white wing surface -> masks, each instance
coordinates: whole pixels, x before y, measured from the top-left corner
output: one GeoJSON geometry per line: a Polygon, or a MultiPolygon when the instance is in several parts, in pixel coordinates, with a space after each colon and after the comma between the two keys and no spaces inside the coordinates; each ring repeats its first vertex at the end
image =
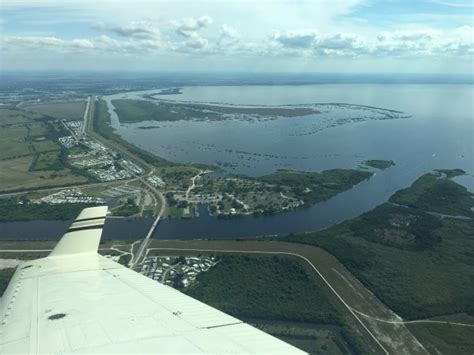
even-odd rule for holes
{"type": "Polygon", "coordinates": [[[84,209],[48,257],[26,262],[18,267],[0,303],[0,354],[46,354],[79,353],[83,354],[150,353],[233,353],[300,354],[300,350],[241,321],[187,296],[176,290],[150,279],[97,254],[97,249],[107,210],[106,206],[84,209]]]}

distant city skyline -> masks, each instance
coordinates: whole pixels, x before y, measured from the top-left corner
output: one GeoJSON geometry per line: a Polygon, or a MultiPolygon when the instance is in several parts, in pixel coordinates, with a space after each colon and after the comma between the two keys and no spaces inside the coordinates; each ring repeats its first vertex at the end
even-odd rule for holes
{"type": "Polygon", "coordinates": [[[0,70],[5,71],[15,70],[134,71],[164,72],[181,71],[194,72],[297,72],[394,73],[472,74],[474,49],[474,6],[471,0],[389,0],[238,1],[111,1],[3,0],[0,6],[1,51],[0,70]]]}

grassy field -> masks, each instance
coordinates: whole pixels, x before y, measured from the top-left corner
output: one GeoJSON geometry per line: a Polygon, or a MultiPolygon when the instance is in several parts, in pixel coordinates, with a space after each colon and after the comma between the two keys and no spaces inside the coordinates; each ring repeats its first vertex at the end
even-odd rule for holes
{"type": "Polygon", "coordinates": [[[27,140],[28,136],[28,130],[26,125],[12,125],[5,127],[1,127],[0,132],[0,160],[10,159],[27,155],[33,154],[32,148],[30,144],[27,140]]]}
{"type": "Polygon", "coordinates": [[[12,125],[0,128],[0,160],[11,159],[33,154],[36,152],[42,152],[55,150],[59,150],[58,144],[49,139],[45,139],[40,141],[35,140],[31,134],[38,136],[46,133],[47,129],[42,125],[35,123],[30,123],[32,124],[12,125]]]}
{"type": "Polygon", "coordinates": [[[54,170],[60,170],[65,169],[63,165],[60,158],[60,152],[56,150],[55,151],[43,152],[44,153],[35,154],[33,161],[30,167],[30,171],[54,170]]]}
{"type": "Polygon", "coordinates": [[[415,181],[410,188],[401,190],[391,196],[390,201],[394,203],[411,207],[426,211],[434,212],[444,214],[474,217],[474,212],[472,209],[474,206],[474,194],[469,192],[464,186],[458,184],[449,178],[459,175],[462,171],[456,170],[438,170],[424,175],[415,181]]]}
{"type": "Polygon", "coordinates": [[[33,150],[38,153],[45,152],[55,151],[59,151],[60,147],[57,143],[50,140],[43,140],[45,141],[33,142],[32,144],[33,150]]]}
{"type": "Polygon", "coordinates": [[[189,104],[165,102],[161,101],[154,103],[140,100],[120,99],[112,102],[122,123],[129,123],[145,121],[168,121],[191,120],[222,120],[226,119],[226,115],[233,114],[242,117],[264,117],[273,118],[278,116],[283,117],[294,117],[320,113],[312,108],[302,107],[287,108],[277,107],[251,107],[225,106],[202,104],[189,104]]]}
{"type": "Polygon", "coordinates": [[[32,112],[46,116],[55,119],[75,120],[79,120],[83,119],[84,112],[86,107],[86,101],[76,101],[72,102],[49,103],[35,104],[22,107],[28,112],[32,112]]]}
{"type": "Polygon", "coordinates": [[[86,177],[77,175],[66,169],[55,171],[29,171],[33,161],[33,156],[29,155],[21,158],[0,161],[0,191],[8,191],[22,189],[28,189],[52,186],[72,185],[88,181],[86,177]]]}
{"type": "MultiPolygon", "coordinates": [[[[287,240],[321,246],[335,256],[388,306],[405,319],[421,319],[464,312],[474,314],[474,220],[464,220],[449,218],[442,219],[413,208],[407,208],[385,204],[357,218],[317,233],[284,238],[287,240]]],[[[419,195],[419,183],[415,183],[411,188],[404,190],[404,196],[419,195]]],[[[438,197],[425,195],[426,199],[438,197]]],[[[461,205],[464,197],[459,196],[461,205]]],[[[450,181],[449,185],[456,183],[450,181]]]]}
{"type": "Polygon", "coordinates": [[[12,108],[0,108],[0,126],[4,127],[10,125],[15,125],[24,123],[29,122],[33,119],[42,117],[40,116],[42,115],[26,112],[12,108]]]}
{"type": "MultiPolygon", "coordinates": [[[[311,339],[312,350],[321,353],[330,349],[334,354],[341,354],[351,352],[351,347],[347,342],[347,334],[342,335],[340,330],[344,325],[343,318],[330,301],[327,293],[315,279],[309,275],[299,261],[286,257],[224,255],[219,263],[208,272],[199,275],[197,285],[184,291],[189,295],[239,318],[250,319],[249,322],[273,334],[288,337],[290,342],[298,336],[305,335],[311,339]],[[331,325],[336,327],[318,327],[322,324],[331,325]]],[[[298,344],[305,346],[310,344],[298,344]]]]}
{"type": "Polygon", "coordinates": [[[73,185],[87,181],[87,177],[83,176],[82,172],[67,164],[60,146],[57,142],[57,138],[67,134],[61,125],[44,121],[44,117],[37,113],[12,108],[10,109],[0,109],[0,191],[6,191],[53,186],[73,185]]]}

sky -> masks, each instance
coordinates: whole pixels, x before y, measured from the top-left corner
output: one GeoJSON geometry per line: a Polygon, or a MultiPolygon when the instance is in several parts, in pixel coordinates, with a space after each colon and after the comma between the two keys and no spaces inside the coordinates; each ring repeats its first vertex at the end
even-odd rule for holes
{"type": "Polygon", "coordinates": [[[155,72],[251,72],[394,73],[473,74],[474,36],[474,0],[210,0],[206,1],[122,0],[0,0],[0,71],[29,70],[155,72]]]}

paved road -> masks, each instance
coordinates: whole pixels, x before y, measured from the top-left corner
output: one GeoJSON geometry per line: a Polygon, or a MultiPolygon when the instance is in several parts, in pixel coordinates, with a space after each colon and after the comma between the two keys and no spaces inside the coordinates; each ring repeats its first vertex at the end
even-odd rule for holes
{"type": "Polygon", "coordinates": [[[140,181],[148,187],[155,196],[161,200],[160,210],[155,220],[149,230],[146,236],[142,242],[136,254],[131,256],[132,258],[129,264],[130,268],[134,269],[136,265],[140,263],[146,254],[146,251],[152,239],[150,239],[159,223],[166,209],[166,201],[162,193],[157,190],[143,178],[140,178],[140,181]]]}
{"type": "Polygon", "coordinates": [[[83,132],[85,135],[88,122],[88,119],[91,113],[90,114],[90,109],[91,101],[93,98],[95,102],[95,96],[93,97],[89,96],[87,99],[87,102],[86,107],[84,112],[83,121],[84,119],[82,132],[83,132]]]}
{"type": "Polygon", "coordinates": [[[187,201],[188,199],[189,201],[189,196],[190,192],[194,189],[196,185],[195,183],[196,179],[197,179],[204,174],[211,172],[209,171],[201,171],[190,179],[192,183],[188,188],[185,195],[187,201]]]}

